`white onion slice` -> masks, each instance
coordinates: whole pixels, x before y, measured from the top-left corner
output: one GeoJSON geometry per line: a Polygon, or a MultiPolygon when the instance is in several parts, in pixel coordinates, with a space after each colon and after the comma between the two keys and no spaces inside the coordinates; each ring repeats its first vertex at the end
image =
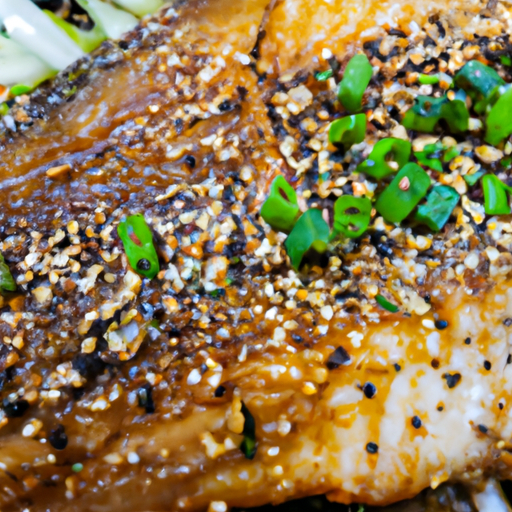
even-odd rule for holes
{"type": "Polygon", "coordinates": [[[0,83],[8,87],[20,84],[33,87],[48,78],[54,74],[53,69],[39,58],[25,49],[13,40],[0,35],[0,83]]]}
{"type": "Polygon", "coordinates": [[[61,30],[34,4],[29,0],[0,0],[0,17],[10,38],[17,42],[39,57],[55,70],[62,70],[85,54],[82,51],[74,41],[61,30]]]}
{"type": "Polygon", "coordinates": [[[103,31],[110,39],[118,39],[126,32],[133,29],[138,23],[138,19],[131,14],[99,0],[77,0],[80,6],[85,9],[93,20],[103,31]]]}
{"type": "Polygon", "coordinates": [[[508,503],[501,487],[497,481],[489,479],[484,490],[478,493],[473,493],[472,497],[476,507],[479,512],[512,512],[512,509],[508,503]]]}
{"type": "Polygon", "coordinates": [[[129,11],[135,15],[139,17],[156,12],[164,3],[164,0],[114,0],[115,3],[121,7],[129,11]]]}

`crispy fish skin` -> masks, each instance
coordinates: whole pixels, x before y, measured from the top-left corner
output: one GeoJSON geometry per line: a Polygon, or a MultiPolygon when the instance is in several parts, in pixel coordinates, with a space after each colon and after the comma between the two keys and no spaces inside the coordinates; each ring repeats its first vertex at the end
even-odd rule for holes
{"type": "MultiPolygon", "coordinates": [[[[506,218],[480,229],[475,211],[461,209],[445,233],[420,237],[381,222],[379,231],[333,253],[327,265],[314,267],[306,277],[289,270],[281,238],[256,215],[274,175],[297,176],[298,188],[315,192],[318,206],[327,206],[328,199],[310,177],[317,162],[334,174],[344,172],[331,161],[325,130],[337,114],[332,84],[316,84],[309,72],[328,63],[316,60],[327,45],[340,60],[355,51],[346,43],[376,23],[379,29],[361,37],[381,75],[370,88],[371,122],[383,104],[396,108],[394,95],[407,104],[407,90],[395,91],[381,83],[396,74],[404,54],[435,35],[461,66],[464,59],[455,47],[467,29],[493,38],[507,25],[509,9],[498,3],[492,21],[476,26],[455,23],[484,8],[481,4],[451,4],[446,14],[442,5],[404,4],[396,14],[399,37],[377,22],[388,6],[371,2],[337,17],[334,2],[244,0],[236,3],[221,0],[178,3],[147,20],[123,41],[109,43],[12,111],[18,131],[4,133],[0,180],[4,202],[0,212],[0,248],[18,281],[20,294],[1,298],[0,324],[3,415],[0,434],[0,505],[2,510],[107,511],[206,510],[213,501],[246,508],[325,492],[333,501],[383,505],[411,497],[423,489],[447,481],[477,484],[488,476],[510,478],[510,401],[512,386],[509,346],[512,312],[509,288],[512,266],[506,218]],[[154,281],[143,280],[129,268],[115,229],[124,215],[142,212],[153,230],[163,269],[154,281]],[[239,450],[243,425],[242,400],[256,420],[257,452],[251,461],[239,450]],[[384,289],[403,304],[400,313],[387,313],[374,304],[375,293],[384,289]],[[130,315],[124,346],[115,345],[107,333],[130,315]],[[381,59],[389,36],[399,41],[397,55],[381,59]]],[[[398,129],[396,120],[383,113],[370,136],[398,129]]]]}

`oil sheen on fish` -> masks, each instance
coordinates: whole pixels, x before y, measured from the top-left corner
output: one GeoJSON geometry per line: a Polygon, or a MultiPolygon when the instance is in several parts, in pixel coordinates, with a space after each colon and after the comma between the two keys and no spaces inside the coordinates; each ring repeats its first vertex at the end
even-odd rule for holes
{"type": "Polygon", "coordinates": [[[376,220],[374,229],[359,239],[341,243],[303,273],[292,271],[283,244],[285,236],[272,230],[258,214],[274,176],[282,173],[296,188],[300,205],[327,209],[342,193],[372,192],[363,175],[351,172],[351,161],[328,143],[328,127],[339,116],[334,79],[318,82],[313,74],[347,62],[356,51],[365,51],[375,72],[364,99],[368,122],[367,137],[359,150],[363,155],[371,143],[385,136],[408,137],[399,121],[418,93],[431,94],[432,86],[417,83],[418,73],[440,72],[450,77],[471,58],[494,62],[509,83],[510,70],[499,63],[500,49],[509,48],[511,6],[504,2],[367,1],[288,0],[192,0],[167,6],[119,42],[108,42],[30,96],[19,96],[2,132],[0,168],[0,249],[16,280],[19,291],[0,297],[0,358],[2,411],[0,421],[0,508],[4,511],[221,511],[322,494],[339,503],[391,504],[448,481],[476,487],[490,477],[511,477],[512,317],[512,225],[508,216],[484,218],[479,192],[470,192],[462,177],[476,165],[494,170],[493,162],[475,157],[476,139],[418,135],[411,140],[416,151],[437,140],[463,149],[445,178],[463,197],[449,224],[440,234],[376,220]],[[131,269],[116,230],[122,218],[141,212],[153,232],[162,270],[152,281],[131,269]],[[256,452],[251,460],[240,448],[249,416],[254,417],[256,452]],[[384,289],[401,303],[396,314],[381,308],[374,299],[384,289]]]}

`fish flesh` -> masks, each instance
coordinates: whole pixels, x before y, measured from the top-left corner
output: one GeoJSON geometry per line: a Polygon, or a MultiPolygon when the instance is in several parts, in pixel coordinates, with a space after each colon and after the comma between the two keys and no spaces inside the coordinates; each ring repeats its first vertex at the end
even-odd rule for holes
{"type": "Polygon", "coordinates": [[[468,61],[479,58],[493,63],[510,83],[512,76],[498,58],[509,50],[511,8],[507,2],[441,1],[194,0],[173,2],[118,41],[108,41],[28,96],[20,96],[2,125],[0,171],[0,248],[19,289],[0,298],[0,364],[2,410],[0,420],[0,509],[7,511],[226,511],[320,494],[335,502],[386,506],[447,482],[482,491],[488,480],[512,477],[512,290],[512,225],[508,216],[484,217],[480,189],[469,189],[462,176],[476,168],[495,169],[497,160],[482,151],[479,136],[413,135],[414,151],[439,140],[461,150],[446,176],[463,198],[445,229],[436,234],[409,226],[390,225],[377,216],[369,234],[337,244],[304,272],[291,270],[284,246],[285,235],[274,232],[258,213],[275,176],[283,175],[295,186],[301,207],[318,207],[328,214],[336,197],[348,193],[374,193],[370,183],[353,170],[357,151],[366,157],[373,142],[386,136],[409,137],[399,120],[418,94],[431,94],[432,86],[417,83],[419,71],[450,77],[468,61]],[[335,79],[315,81],[315,73],[332,67],[335,73],[358,51],[366,52],[375,73],[364,97],[368,137],[355,152],[343,154],[328,142],[328,126],[340,115],[335,79]],[[153,233],[162,269],[152,281],[130,267],[116,230],[123,217],[141,212],[153,233]],[[382,290],[401,304],[398,312],[384,310],[374,300],[382,290]],[[253,419],[255,454],[240,450],[253,419]]]}

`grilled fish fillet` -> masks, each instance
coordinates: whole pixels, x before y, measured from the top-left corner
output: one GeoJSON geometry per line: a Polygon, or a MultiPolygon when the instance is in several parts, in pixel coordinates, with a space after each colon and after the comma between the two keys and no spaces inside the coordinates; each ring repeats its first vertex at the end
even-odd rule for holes
{"type": "MultiPolygon", "coordinates": [[[[293,182],[304,205],[328,207],[337,194],[364,186],[364,178],[346,172],[349,165],[327,142],[327,128],[338,114],[334,81],[315,82],[313,72],[326,69],[333,57],[342,64],[363,46],[377,72],[366,95],[370,138],[405,135],[398,122],[420,86],[410,77],[427,66],[451,74],[473,57],[491,58],[498,44],[507,47],[511,7],[502,2],[397,2],[305,0],[195,0],[169,5],[119,42],[109,42],[29,97],[21,97],[4,123],[0,169],[0,248],[16,279],[19,292],[0,298],[2,410],[0,437],[0,506],[1,510],[59,511],[220,511],[324,493],[334,502],[388,505],[449,481],[479,487],[490,477],[511,477],[512,315],[510,218],[485,219],[476,197],[466,195],[447,229],[436,235],[376,222],[377,230],[357,241],[343,244],[303,275],[290,270],[282,240],[257,214],[273,178],[281,173],[293,182]],[[150,282],[131,270],[115,230],[123,216],[142,212],[153,231],[163,270],[150,282]],[[248,460],[239,448],[245,423],[242,402],[256,420],[256,455],[248,460]],[[375,295],[384,288],[403,305],[398,313],[386,312],[375,303],[375,295]],[[327,171],[331,179],[317,181],[327,171]]],[[[476,165],[470,155],[460,165],[476,165]]]]}

